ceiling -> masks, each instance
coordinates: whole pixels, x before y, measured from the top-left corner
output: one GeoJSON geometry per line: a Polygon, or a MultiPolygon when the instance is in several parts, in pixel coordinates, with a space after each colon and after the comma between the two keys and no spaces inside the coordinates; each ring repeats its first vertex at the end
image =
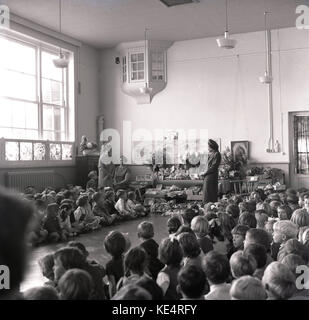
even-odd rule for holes
{"type": "MultiPolygon", "coordinates": [[[[155,40],[170,40],[174,41],[208,37],[222,35],[225,29],[225,0],[202,0],[198,3],[186,4],[173,7],[167,7],[158,0],[62,0],[62,32],[67,35],[97,48],[104,48],[113,47],[121,42],[143,40],[145,27],[150,28],[147,38],[155,40]]],[[[263,12],[266,10],[271,12],[269,19],[271,28],[279,28],[295,26],[296,15],[295,11],[296,5],[308,2],[307,0],[229,0],[229,17],[230,33],[239,33],[263,30],[264,26],[263,12]]],[[[7,4],[12,13],[54,30],[59,30],[59,0],[0,0],[0,4],[7,4]]]]}

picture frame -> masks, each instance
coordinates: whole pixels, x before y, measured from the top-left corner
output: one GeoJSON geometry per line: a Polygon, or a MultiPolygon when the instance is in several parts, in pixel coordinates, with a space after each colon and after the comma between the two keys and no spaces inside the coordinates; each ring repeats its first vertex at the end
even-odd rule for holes
{"type": "Polygon", "coordinates": [[[235,161],[239,160],[240,162],[245,163],[249,160],[249,141],[231,141],[231,150],[233,158],[234,162],[235,161]]]}

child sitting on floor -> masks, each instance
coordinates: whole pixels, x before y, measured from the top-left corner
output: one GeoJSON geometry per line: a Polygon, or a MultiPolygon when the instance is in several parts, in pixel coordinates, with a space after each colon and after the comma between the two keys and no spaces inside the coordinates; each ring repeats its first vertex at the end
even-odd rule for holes
{"type": "Polygon", "coordinates": [[[90,171],[88,175],[89,180],[88,180],[86,185],[86,189],[93,188],[91,189],[97,190],[98,182],[98,176],[96,171],[90,171]]]}
{"type": "Polygon", "coordinates": [[[60,211],[59,215],[60,219],[60,223],[62,230],[65,234],[68,237],[72,237],[77,235],[78,233],[78,229],[73,228],[71,224],[70,217],[72,211],[72,205],[71,205],[68,203],[64,203],[59,206],[60,211]]]}
{"type": "Polygon", "coordinates": [[[46,219],[44,223],[43,227],[48,233],[47,239],[52,242],[57,242],[61,240],[66,240],[66,235],[62,231],[59,219],[58,213],[59,207],[56,203],[52,203],[47,206],[46,213],[46,219]]]}
{"type": "Polygon", "coordinates": [[[104,226],[108,226],[113,224],[117,219],[117,215],[115,214],[109,214],[106,210],[104,204],[104,197],[103,193],[97,192],[95,193],[94,193],[92,197],[93,201],[93,214],[101,218],[101,220],[100,224],[104,226]]]}
{"type": "Polygon", "coordinates": [[[131,213],[127,207],[127,203],[126,205],[127,199],[127,194],[125,190],[121,189],[119,189],[116,194],[118,198],[118,200],[115,205],[115,208],[118,212],[122,219],[131,219],[136,217],[136,213],[131,213]]]}
{"type": "Polygon", "coordinates": [[[38,261],[39,266],[43,276],[49,280],[50,281],[45,282],[44,285],[55,286],[54,279],[54,273],[53,269],[54,265],[54,258],[53,254],[48,254],[46,255],[38,261]]]}
{"type": "Polygon", "coordinates": [[[206,217],[202,216],[197,216],[196,218],[195,216],[191,222],[191,228],[194,232],[197,238],[197,240],[204,254],[207,254],[209,251],[213,250],[213,245],[212,240],[208,237],[209,233],[209,226],[206,217]]]}
{"type": "Polygon", "coordinates": [[[156,280],[157,276],[159,272],[164,266],[164,265],[158,258],[158,248],[159,246],[155,240],[153,239],[154,235],[154,228],[152,223],[150,222],[144,221],[138,225],[137,232],[138,230],[138,236],[142,242],[140,245],[146,252],[148,256],[147,259],[147,266],[150,273],[153,279],[156,280]]]}
{"type": "Polygon", "coordinates": [[[127,208],[131,213],[134,216],[145,216],[147,215],[147,211],[145,207],[140,204],[140,203],[136,201],[136,196],[134,191],[130,191],[129,193],[128,191],[127,197],[128,199],[126,203],[127,208]]]}

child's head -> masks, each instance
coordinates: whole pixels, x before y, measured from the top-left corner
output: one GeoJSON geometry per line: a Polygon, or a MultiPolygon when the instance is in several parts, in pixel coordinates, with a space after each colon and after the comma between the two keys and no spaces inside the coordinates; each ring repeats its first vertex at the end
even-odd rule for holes
{"type": "Polygon", "coordinates": [[[253,275],[253,274],[257,267],[257,263],[254,257],[250,254],[245,254],[244,251],[240,250],[236,252],[231,256],[230,261],[231,272],[234,278],[238,278],[245,275],[253,275]]]}
{"type": "Polygon", "coordinates": [[[57,290],[53,287],[43,285],[45,286],[38,287],[34,287],[25,291],[23,294],[23,297],[27,300],[59,300],[57,290]]]}
{"type": "Polygon", "coordinates": [[[158,285],[153,279],[149,277],[144,275],[135,283],[138,286],[144,289],[151,295],[153,301],[154,300],[163,300],[163,293],[162,289],[158,285]]]}
{"type": "Polygon", "coordinates": [[[243,247],[246,233],[249,229],[248,226],[239,224],[232,229],[233,244],[236,249],[239,249],[243,247]]]}
{"type": "Polygon", "coordinates": [[[254,214],[247,211],[243,212],[242,212],[239,218],[238,224],[246,225],[250,228],[256,228],[257,224],[257,221],[254,214]]]}
{"type": "Polygon", "coordinates": [[[255,216],[257,223],[257,228],[260,229],[264,229],[265,227],[265,225],[268,220],[268,216],[264,210],[256,210],[255,215],[255,216]]]}
{"type": "Polygon", "coordinates": [[[104,201],[103,193],[99,192],[95,192],[92,196],[92,201],[95,203],[99,203],[104,201]]]}
{"type": "Polygon", "coordinates": [[[57,216],[58,214],[59,207],[58,204],[54,203],[51,203],[47,205],[46,212],[48,218],[53,218],[57,216]]]}
{"type": "Polygon", "coordinates": [[[303,208],[302,209],[298,209],[294,211],[290,220],[296,225],[299,227],[309,226],[309,214],[307,210],[308,209],[303,208]]]}
{"type": "Polygon", "coordinates": [[[54,265],[54,255],[52,254],[48,254],[46,255],[38,261],[38,263],[39,265],[43,276],[52,281],[54,280],[54,273],[53,269],[54,265]]]}
{"type": "Polygon", "coordinates": [[[90,171],[88,175],[88,178],[91,179],[97,179],[98,177],[97,173],[94,169],[94,171],[90,171]]]}
{"type": "Polygon", "coordinates": [[[76,202],[76,205],[80,207],[81,207],[85,206],[88,202],[88,195],[86,194],[81,194],[78,198],[76,202]]]}
{"type": "Polygon", "coordinates": [[[129,191],[127,195],[127,198],[133,201],[136,199],[136,195],[134,191],[129,191]]]}
{"type": "Polygon", "coordinates": [[[267,260],[267,253],[266,249],[263,245],[259,244],[248,244],[244,250],[244,254],[248,255],[252,255],[255,259],[257,264],[257,269],[263,268],[266,264],[267,260]]]}
{"type": "Polygon", "coordinates": [[[230,267],[229,262],[226,256],[218,252],[214,251],[209,251],[203,258],[202,262],[202,266],[209,284],[220,284],[224,283],[228,280],[230,273],[230,267]]]}
{"type": "Polygon", "coordinates": [[[280,205],[277,209],[278,216],[279,220],[290,220],[292,213],[292,211],[290,207],[286,205],[280,205]]]}
{"type": "Polygon", "coordinates": [[[186,209],[185,209],[182,215],[185,226],[186,225],[190,226],[191,222],[194,217],[198,215],[198,213],[192,209],[188,208],[186,209]]]}
{"type": "Polygon", "coordinates": [[[266,290],[268,294],[268,297],[273,299],[284,300],[288,299],[293,296],[296,291],[296,284],[295,286],[296,279],[293,273],[289,270],[287,266],[279,262],[271,262],[265,270],[262,280],[263,285],[266,290]]]}
{"type": "Polygon", "coordinates": [[[176,238],[170,239],[171,238],[166,238],[161,241],[161,242],[159,246],[159,258],[162,262],[163,263],[168,266],[173,266],[177,268],[179,267],[182,260],[183,256],[182,250],[178,241],[176,238]]]}
{"type": "Polygon", "coordinates": [[[193,218],[191,222],[191,228],[194,232],[198,238],[202,238],[208,235],[209,233],[209,227],[208,220],[203,216],[197,216],[193,218]]]}
{"type": "Polygon", "coordinates": [[[53,270],[54,272],[55,282],[58,282],[61,277],[67,270],[75,268],[82,268],[84,265],[85,260],[83,255],[79,249],[71,247],[66,247],[59,249],[55,252],[54,257],[54,265],[53,270]]]}
{"type": "Polygon", "coordinates": [[[232,300],[266,300],[267,298],[267,294],[260,280],[254,277],[247,275],[245,276],[239,277],[239,278],[233,281],[230,291],[230,295],[232,300]]]}
{"type": "Polygon", "coordinates": [[[125,190],[121,189],[119,189],[116,193],[117,198],[121,199],[125,199],[123,200],[127,199],[127,194],[125,190]]]}
{"type": "Polygon", "coordinates": [[[187,232],[186,232],[179,235],[179,243],[183,252],[183,255],[184,257],[195,258],[201,253],[201,250],[198,242],[195,235],[191,233],[187,232]]]}
{"type": "Polygon", "coordinates": [[[126,255],[124,260],[125,272],[126,273],[130,272],[132,274],[137,274],[141,276],[143,275],[146,267],[147,261],[147,254],[145,250],[141,247],[138,246],[131,249],[130,249],[126,255]]]}
{"type": "Polygon", "coordinates": [[[289,254],[285,256],[280,262],[286,266],[294,275],[297,278],[300,274],[296,272],[296,268],[299,266],[303,266],[307,264],[306,263],[303,259],[302,257],[297,254],[289,254]]]}
{"type": "Polygon", "coordinates": [[[270,219],[266,222],[265,226],[265,230],[268,234],[270,241],[272,241],[273,237],[273,226],[276,222],[276,219],[270,219]]]}
{"type": "Polygon", "coordinates": [[[296,254],[300,256],[306,263],[308,262],[309,258],[308,248],[303,244],[296,239],[288,239],[290,240],[286,241],[282,249],[283,250],[280,250],[277,257],[277,261],[281,262],[284,257],[290,254],[296,254]]]}
{"type": "Polygon", "coordinates": [[[180,227],[181,226],[181,222],[178,217],[174,216],[170,218],[167,221],[167,225],[168,233],[171,234],[176,233],[180,227]]]}
{"type": "Polygon", "coordinates": [[[111,300],[152,300],[151,294],[146,290],[143,288],[135,284],[129,284],[124,286],[113,296],[111,300]]]}
{"type": "Polygon", "coordinates": [[[111,231],[106,237],[104,241],[104,246],[107,252],[114,258],[119,258],[126,250],[126,240],[124,236],[121,232],[117,231],[111,231]]]}
{"type": "Polygon", "coordinates": [[[237,219],[239,218],[239,213],[240,211],[238,206],[234,204],[229,204],[226,208],[226,213],[232,217],[232,218],[237,219]]]}
{"type": "Polygon", "coordinates": [[[206,284],[206,280],[205,275],[201,267],[195,266],[197,265],[191,265],[189,264],[187,265],[181,269],[178,275],[178,280],[179,288],[182,294],[183,298],[195,299],[199,299],[204,293],[206,284]]]}
{"type": "Polygon", "coordinates": [[[273,236],[273,241],[276,243],[283,243],[290,239],[297,238],[298,231],[298,227],[291,221],[284,220],[282,221],[278,221],[274,224],[273,229],[274,229],[273,236]]]}
{"type": "Polygon", "coordinates": [[[86,260],[89,255],[89,253],[83,243],[75,241],[71,241],[68,243],[68,247],[71,247],[79,249],[82,253],[86,260]]]}
{"type": "Polygon", "coordinates": [[[154,237],[154,230],[153,223],[147,221],[143,221],[138,225],[137,230],[138,237],[146,240],[150,239],[154,237]]]}
{"type": "Polygon", "coordinates": [[[251,244],[258,244],[264,246],[264,247],[267,253],[270,249],[270,241],[268,233],[264,230],[260,229],[252,229],[254,228],[247,230],[245,237],[244,248],[246,249],[247,246],[251,244]]]}
{"type": "Polygon", "coordinates": [[[63,300],[89,300],[93,291],[94,285],[91,277],[86,271],[79,269],[71,269],[66,271],[63,275],[59,281],[58,286],[60,294],[60,298],[63,300]]]}

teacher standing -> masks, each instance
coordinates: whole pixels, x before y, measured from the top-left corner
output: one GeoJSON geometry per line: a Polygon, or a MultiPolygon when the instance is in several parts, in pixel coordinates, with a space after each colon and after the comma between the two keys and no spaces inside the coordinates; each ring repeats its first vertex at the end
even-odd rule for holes
{"type": "Polygon", "coordinates": [[[221,162],[221,155],[219,151],[219,146],[214,140],[210,139],[208,141],[208,150],[207,171],[201,175],[204,177],[203,190],[203,203],[205,204],[209,202],[218,202],[218,169],[221,162]]]}

